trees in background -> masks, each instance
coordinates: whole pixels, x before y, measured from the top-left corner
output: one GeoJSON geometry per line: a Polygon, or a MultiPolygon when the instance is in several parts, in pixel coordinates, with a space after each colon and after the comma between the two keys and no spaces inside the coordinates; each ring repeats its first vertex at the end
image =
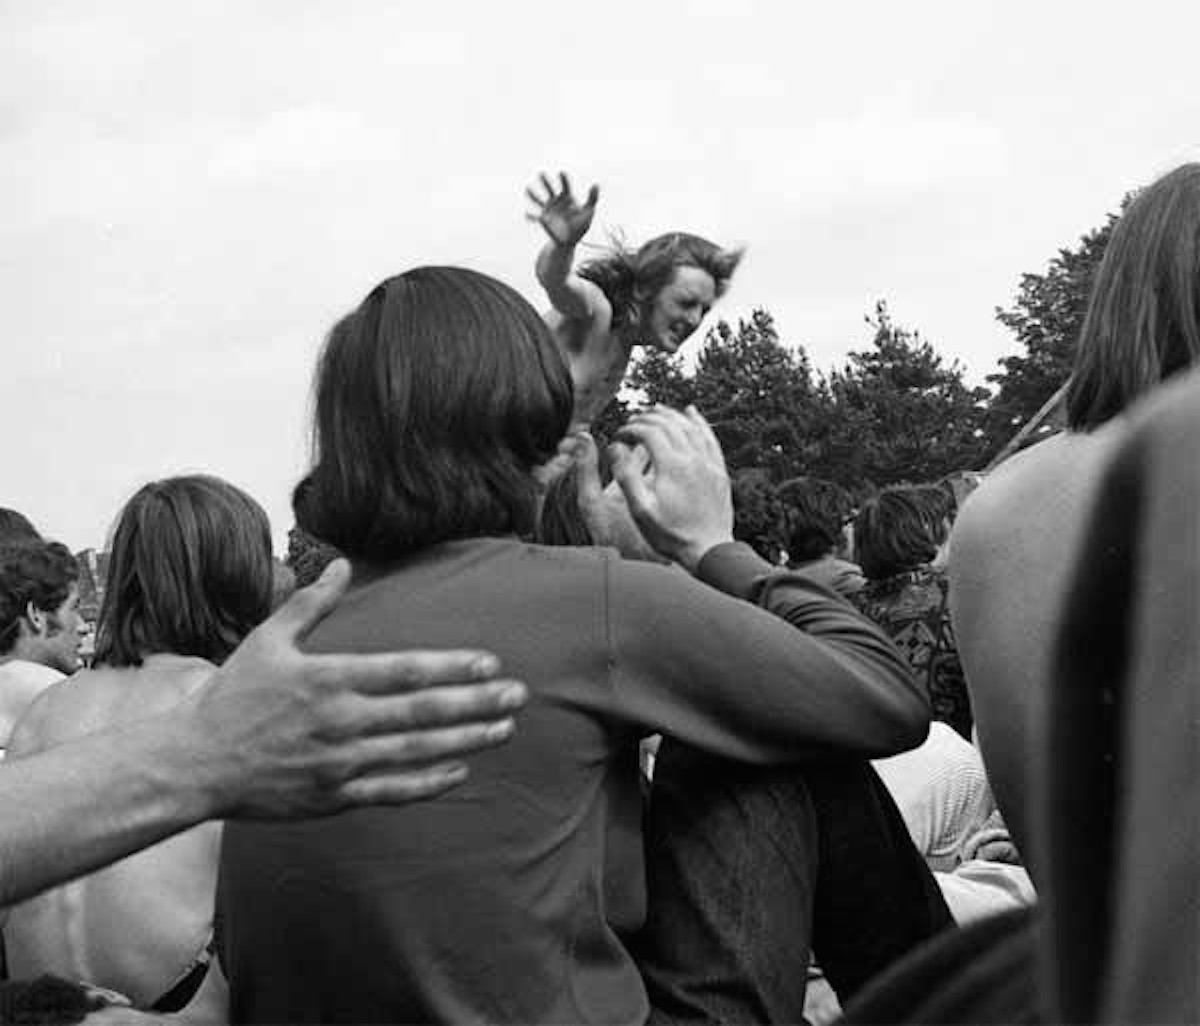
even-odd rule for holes
{"type": "Polygon", "coordinates": [[[847,363],[822,381],[820,439],[815,458],[804,472],[830,479],[854,490],[900,482],[930,482],[950,473],[977,466],[986,448],[983,426],[989,392],[966,385],[963,366],[956,361],[947,362],[922,335],[896,324],[882,300],[867,321],[874,333],[868,348],[851,352],[847,363]]]}

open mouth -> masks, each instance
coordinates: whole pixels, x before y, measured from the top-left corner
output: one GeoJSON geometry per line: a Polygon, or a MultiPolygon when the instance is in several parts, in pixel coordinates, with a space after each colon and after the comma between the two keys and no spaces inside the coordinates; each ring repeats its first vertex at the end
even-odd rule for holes
{"type": "Polygon", "coordinates": [[[665,331],[659,340],[661,348],[673,354],[690,336],[693,330],[689,324],[675,324],[665,331]]]}

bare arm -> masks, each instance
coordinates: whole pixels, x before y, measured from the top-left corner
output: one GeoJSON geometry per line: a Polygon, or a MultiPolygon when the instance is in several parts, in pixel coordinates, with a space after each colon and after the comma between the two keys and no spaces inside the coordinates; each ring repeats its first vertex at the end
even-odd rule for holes
{"type": "Polygon", "coordinates": [[[580,350],[589,336],[597,327],[606,334],[611,320],[611,307],[599,287],[574,273],[575,248],[590,227],[599,195],[598,187],[592,186],[584,203],[580,205],[574,198],[567,175],[561,173],[557,190],[546,175],[542,174],[539,180],[545,195],[539,195],[533,188],[527,189],[527,195],[534,208],[526,217],[542,225],[549,238],[537,257],[536,274],[555,311],[565,320],[579,322],[560,334],[572,350],[580,350]]]}
{"type": "Polygon", "coordinates": [[[494,658],[478,652],[414,652],[372,655],[307,655],[296,644],[335,604],[350,580],[347,563],[338,560],[315,585],[298,593],[269,620],[253,632],[209,682],[169,712],[0,764],[0,906],[9,905],[146,847],[208,818],[315,816],[365,804],[406,802],[435,796],[465,779],[464,755],[505,741],[514,729],[509,715],[525,702],[525,687],[512,681],[483,682],[498,670],[494,658]]]}

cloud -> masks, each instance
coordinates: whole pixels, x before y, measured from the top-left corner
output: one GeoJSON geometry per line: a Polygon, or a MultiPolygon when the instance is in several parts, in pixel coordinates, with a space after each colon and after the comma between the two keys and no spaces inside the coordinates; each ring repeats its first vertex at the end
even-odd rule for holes
{"type": "Polygon", "coordinates": [[[361,113],[324,106],[309,106],[272,113],[260,122],[233,134],[219,143],[208,162],[208,172],[216,184],[239,184],[286,178],[293,175],[316,175],[398,158],[401,152],[401,140],[375,126],[361,113]]]}

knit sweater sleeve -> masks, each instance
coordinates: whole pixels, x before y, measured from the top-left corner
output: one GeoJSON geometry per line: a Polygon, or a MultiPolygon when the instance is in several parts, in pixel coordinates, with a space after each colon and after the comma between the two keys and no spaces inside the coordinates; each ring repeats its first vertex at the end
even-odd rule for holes
{"type": "Polygon", "coordinates": [[[779,763],[838,755],[876,756],[900,752],[921,743],[928,729],[929,709],[903,657],[880,631],[825,587],[799,575],[777,571],[742,544],[719,545],[704,557],[695,580],[678,571],[613,559],[607,565],[610,675],[619,712],[646,729],[661,731],[712,753],[753,763],[779,763]]]}

